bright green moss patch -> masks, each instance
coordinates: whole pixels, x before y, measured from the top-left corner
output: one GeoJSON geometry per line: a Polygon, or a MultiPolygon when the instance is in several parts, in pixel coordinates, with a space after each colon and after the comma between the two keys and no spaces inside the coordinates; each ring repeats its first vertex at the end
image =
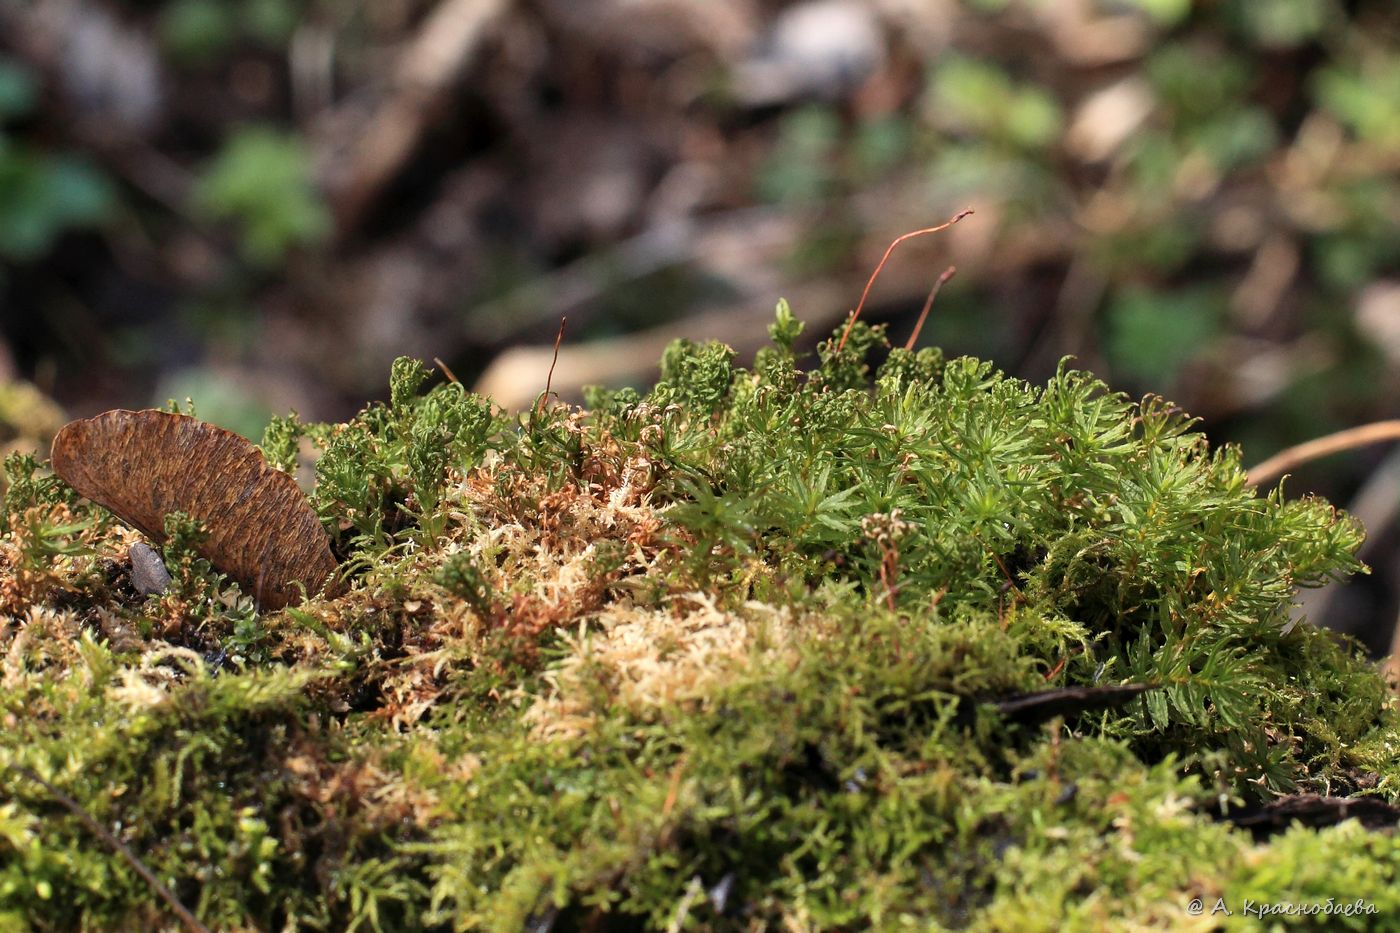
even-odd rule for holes
{"type": "MultiPolygon", "coordinates": [[[[1400,731],[1382,679],[1350,644],[1289,618],[1297,589],[1356,571],[1360,528],[1323,502],[1248,489],[1235,450],[1213,450],[1167,402],[1131,403],[1067,367],[1042,388],[1006,378],[981,361],[894,350],[873,374],[866,358],[886,345],[881,331],[857,324],[843,349],[823,343],[818,368],[802,373],[790,349],[799,327],[785,307],[751,371],[719,345],[673,345],[652,393],[594,391],[583,412],[545,404],[514,419],[406,359],[394,365],[389,405],[372,405],[344,426],[275,420],[263,444],[271,463],[294,471],[309,443],[317,452],[312,500],[341,558],[347,593],[264,615],[188,548],[198,530],[176,515],[165,555],[176,581],[163,597],[139,598],[126,579],[126,548],[139,537],[19,455],[7,461],[0,592],[0,929],[125,928],[174,922],[146,882],[26,770],[73,798],[214,929],[1078,929],[1181,926],[1192,898],[1236,909],[1199,923],[1243,925],[1242,903],[1367,901],[1393,919],[1400,857],[1392,834],[1349,823],[1258,838],[1223,817],[1285,794],[1400,796],[1400,731]],[[1034,690],[1150,683],[1155,688],[1120,704],[1036,721],[1001,715],[995,702],[1034,690]]],[[[1377,928],[1372,915],[1273,918],[1281,922],[1377,928]]]]}

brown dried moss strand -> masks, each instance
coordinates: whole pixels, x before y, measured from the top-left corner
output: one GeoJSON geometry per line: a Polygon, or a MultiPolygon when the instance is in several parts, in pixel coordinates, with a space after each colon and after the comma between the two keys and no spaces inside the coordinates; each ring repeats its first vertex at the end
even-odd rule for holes
{"type": "Polygon", "coordinates": [[[180,510],[201,521],[208,534],[198,552],[252,593],[262,608],[277,609],[300,600],[303,589],[312,596],[337,568],[324,529],[293,478],[269,466],[255,446],[236,434],[187,416],[152,410],[137,411],[115,410],[66,425],[54,439],[51,456],[54,472],[82,494],[158,541],[163,540],[165,515],[180,510]]]}

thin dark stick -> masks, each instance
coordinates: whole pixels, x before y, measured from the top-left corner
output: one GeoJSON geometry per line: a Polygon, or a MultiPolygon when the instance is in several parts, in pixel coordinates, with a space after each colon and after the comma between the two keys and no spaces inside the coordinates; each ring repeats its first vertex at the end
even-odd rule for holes
{"type": "Polygon", "coordinates": [[[60,803],[80,820],[86,827],[120,855],[148,884],[162,898],[189,929],[198,933],[211,933],[187,907],[183,905],[169,888],[120,840],[95,820],[79,803],[29,768],[18,765],[10,765],[15,772],[42,786],[60,803]]]}
{"type": "Polygon", "coordinates": [[[941,225],[910,232],[897,237],[890,245],[868,280],[856,309],[852,312],[837,348],[838,352],[843,349],[852,328],[859,317],[873,285],[894,250],[900,243],[913,238],[942,231],[975,212],[971,209],[965,209],[941,225]]]}
{"type": "Polygon", "coordinates": [[[561,316],[559,327],[554,345],[552,361],[547,376],[545,391],[541,396],[536,409],[536,418],[542,413],[544,404],[551,393],[552,379],[567,321],[567,316],[561,316]]]}
{"type": "Polygon", "coordinates": [[[1021,593],[1012,576],[999,555],[988,547],[988,551],[1003,574],[1009,587],[1020,597],[1021,593]]]}
{"type": "Polygon", "coordinates": [[[950,266],[941,274],[934,284],[927,298],[914,329],[907,341],[904,350],[912,351],[936,297],[944,284],[956,274],[956,266],[950,266]]]}

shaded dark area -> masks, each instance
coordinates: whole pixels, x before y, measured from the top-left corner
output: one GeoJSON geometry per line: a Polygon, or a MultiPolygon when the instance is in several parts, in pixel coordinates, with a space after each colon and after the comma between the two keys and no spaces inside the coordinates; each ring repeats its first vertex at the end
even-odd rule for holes
{"type": "Polygon", "coordinates": [[[1257,838],[1264,839],[1297,823],[1312,829],[1335,825],[1349,819],[1356,819],[1369,829],[1392,832],[1400,820],[1400,809],[1378,797],[1338,797],[1313,794],[1299,794],[1280,798],[1261,804],[1253,804],[1232,809],[1227,818],[1236,825],[1251,830],[1257,838]]]}
{"type": "Polygon", "coordinates": [[[1059,688],[1016,696],[996,701],[991,705],[1006,718],[1025,724],[1043,722],[1058,716],[1068,716],[1087,711],[1109,709],[1123,706],[1148,690],[1157,689],[1157,684],[1124,684],[1095,687],[1059,688]]]}

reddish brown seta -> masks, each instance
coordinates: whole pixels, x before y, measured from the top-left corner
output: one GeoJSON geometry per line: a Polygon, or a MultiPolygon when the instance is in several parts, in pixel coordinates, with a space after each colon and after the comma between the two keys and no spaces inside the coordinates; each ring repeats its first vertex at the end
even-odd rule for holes
{"type": "Polygon", "coordinates": [[[564,334],[568,316],[561,316],[560,324],[555,340],[551,364],[547,376],[545,389],[537,404],[535,415],[538,419],[543,410],[543,406],[551,393],[553,371],[557,363],[560,348],[564,334]]]}
{"type": "Polygon", "coordinates": [[[943,231],[975,212],[971,209],[965,209],[942,224],[910,232],[897,237],[889,246],[867,282],[857,307],[850,316],[847,325],[837,346],[837,351],[843,350],[850,332],[861,313],[873,285],[886,264],[895,248],[903,242],[913,238],[943,231]]]}
{"type": "Polygon", "coordinates": [[[956,274],[956,266],[950,266],[939,277],[935,282],[926,300],[915,326],[904,347],[905,351],[912,351],[919,335],[929,314],[935,299],[944,284],[956,274]]]}

